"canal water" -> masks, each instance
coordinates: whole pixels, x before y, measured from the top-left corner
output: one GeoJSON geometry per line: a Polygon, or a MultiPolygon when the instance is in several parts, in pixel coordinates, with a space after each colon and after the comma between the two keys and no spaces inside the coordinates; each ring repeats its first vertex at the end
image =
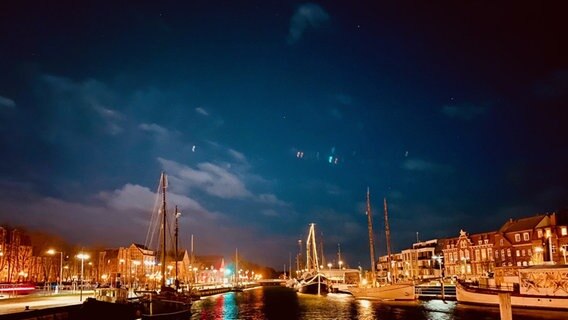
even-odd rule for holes
{"type": "MultiPolygon", "coordinates": [[[[368,320],[372,319],[387,320],[482,320],[499,319],[499,309],[495,307],[483,307],[464,305],[451,301],[434,300],[411,302],[375,302],[364,300],[356,300],[351,295],[337,294],[330,294],[322,296],[299,294],[290,289],[282,287],[264,287],[242,292],[233,292],[207,297],[195,302],[192,307],[192,319],[249,319],[253,320],[274,319],[303,319],[307,320],[332,319],[349,319],[368,320]]],[[[513,314],[513,320],[560,319],[564,320],[568,319],[568,312],[535,310],[515,310],[513,314]]]]}

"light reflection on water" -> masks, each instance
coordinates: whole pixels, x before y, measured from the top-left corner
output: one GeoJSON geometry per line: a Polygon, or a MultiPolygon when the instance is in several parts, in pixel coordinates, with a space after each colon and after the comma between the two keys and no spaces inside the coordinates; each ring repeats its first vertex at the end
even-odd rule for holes
{"type": "MultiPolygon", "coordinates": [[[[192,308],[192,319],[238,319],[251,320],[274,319],[291,319],[312,320],[335,319],[342,320],[347,319],[370,320],[374,319],[385,320],[404,319],[427,320],[486,320],[499,319],[499,309],[495,307],[482,307],[462,305],[454,301],[445,301],[437,300],[410,302],[380,302],[364,300],[356,300],[351,295],[337,294],[331,294],[324,296],[301,294],[289,289],[281,287],[267,287],[237,293],[233,292],[209,297],[195,302],[192,308]]],[[[515,310],[513,318],[517,320],[568,319],[568,312],[533,310],[515,310]]]]}

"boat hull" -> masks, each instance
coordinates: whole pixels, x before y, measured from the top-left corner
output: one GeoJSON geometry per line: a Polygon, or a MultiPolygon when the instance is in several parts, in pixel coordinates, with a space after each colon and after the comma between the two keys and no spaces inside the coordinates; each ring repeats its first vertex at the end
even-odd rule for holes
{"type": "MultiPolygon", "coordinates": [[[[527,295],[516,292],[509,291],[511,295],[511,303],[512,307],[552,309],[559,309],[568,310],[568,297],[560,296],[551,296],[527,295]]],[[[507,291],[500,291],[495,289],[477,288],[473,288],[457,282],[456,287],[456,297],[458,302],[462,303],[484,305],[499,305],[499,292],[506,293],[507,291]]]]}
{"type": "Polygon", "coordinates": [[[298,290],[300,293],[309,294],[321,294],[328,293],[328,287],[326,283],[322,282],[318,284],[316,281],[312,283],[300,286],[298,290]],[[318,286],[319,284],[319,288],[318,290],[318,286]]]}
{"type": "Polygon", "coordinates": [[[356,298],[362,299],[377,300],[386,300],[409,301],[416,300],[415,285],[413,284],[390,284],[385,286],[377,287],[371,287],[367,288],[363,287],[353,287],[349,289],[350,293],[356,298]]]}

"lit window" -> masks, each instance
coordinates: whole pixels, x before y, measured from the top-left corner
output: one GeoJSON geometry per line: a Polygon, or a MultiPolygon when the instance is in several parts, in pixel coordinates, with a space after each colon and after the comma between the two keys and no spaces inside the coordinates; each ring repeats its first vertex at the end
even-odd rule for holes
{"type": "Polygon", "coordinates": [[[484,244],[488,244],[488,241],[490,240],[486,239],[484,240],[484,244]]]}
{"type": "Polygon", "coordinates": [[[524,241],[528,241],[530,240],[529,235],[529,233],[523,233],[523,239],[524,241]]]}
{"type": "Polygon", "coordinates": [[[526,251],[524,248],[522,251],[522,256],[524,257],[526,255],[526,251]]]}
{"type": "Polygon", "coordinates": [[[542,229],[538,229],[537,232],[538,238],[542,238],[543,237],[543,233],[542,229]]]}
{"type": "Polygon", "coordinates": [[[499,256],[499,252],[497,249],[495,252],[495,257],[498,258],[499,256]]]}
{"type": "Polygon", "coordinates": [[[499,243],[501,247],[502,246],[504,245],[504,240],[502,239],[501,238],[499,243]]]}
{"type": "Polygon", "coordinates": [[[482,245],[482,240],[479,240],[478,243],[480,245],[482,245]]]}
{"type": "Polygon", "coordinates": [[[561,227],[561,236],[567,236],[568,234],[568,227],[564,226],[565,227],[561,227]]]}
{"type": "Polygon", "coordinates": [[[521,241],[521,237],[520,234],[515,234],[515,242],[520,242],[521,241]]]}
{"type": "Polygon", "coordinates": [[[516,256],[519,257],[520,257],[521,253],[520,255],[520,250],[516,250],[516,256]]]}
{"type": "Polygon", "coordinates": [[[510,257],[511,257],[511,249],[507,249],[507,256],[510,257]]]}

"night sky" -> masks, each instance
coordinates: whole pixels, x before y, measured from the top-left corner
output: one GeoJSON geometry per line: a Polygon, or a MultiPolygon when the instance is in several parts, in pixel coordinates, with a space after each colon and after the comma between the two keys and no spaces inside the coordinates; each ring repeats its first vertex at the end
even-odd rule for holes
{"type": "Polygon", "coordinates": [[[190,234],[194,234],[196,254],[232,254],[237,246],[244,259],[280,268],[297,252],[297,239],[306,239],[309,222],[316,223],[317,237],[323,236],[326,257],[335,259],[338,242],[347,265],[369,267],[365,198],[367,186],[371,191],[378,253],[385,253],[382,199],[388,198],[393,247],[398,251],[410,246],[417,236],[422,240],[459,235],[460,228],[472,233],[496,230],[508,219],[550,212],[568,206],[568,62],[566,13],[560,2],[428,1],[351,2],[243,1],[27,1],[5,0],[0,7],[0,222],[57,234],[77,245],[125,246],[133,242],[144,243],[161,171],[169,174],[169,206],[181,208],[180,235],[183,247],[189,247],[190,234]]]}

